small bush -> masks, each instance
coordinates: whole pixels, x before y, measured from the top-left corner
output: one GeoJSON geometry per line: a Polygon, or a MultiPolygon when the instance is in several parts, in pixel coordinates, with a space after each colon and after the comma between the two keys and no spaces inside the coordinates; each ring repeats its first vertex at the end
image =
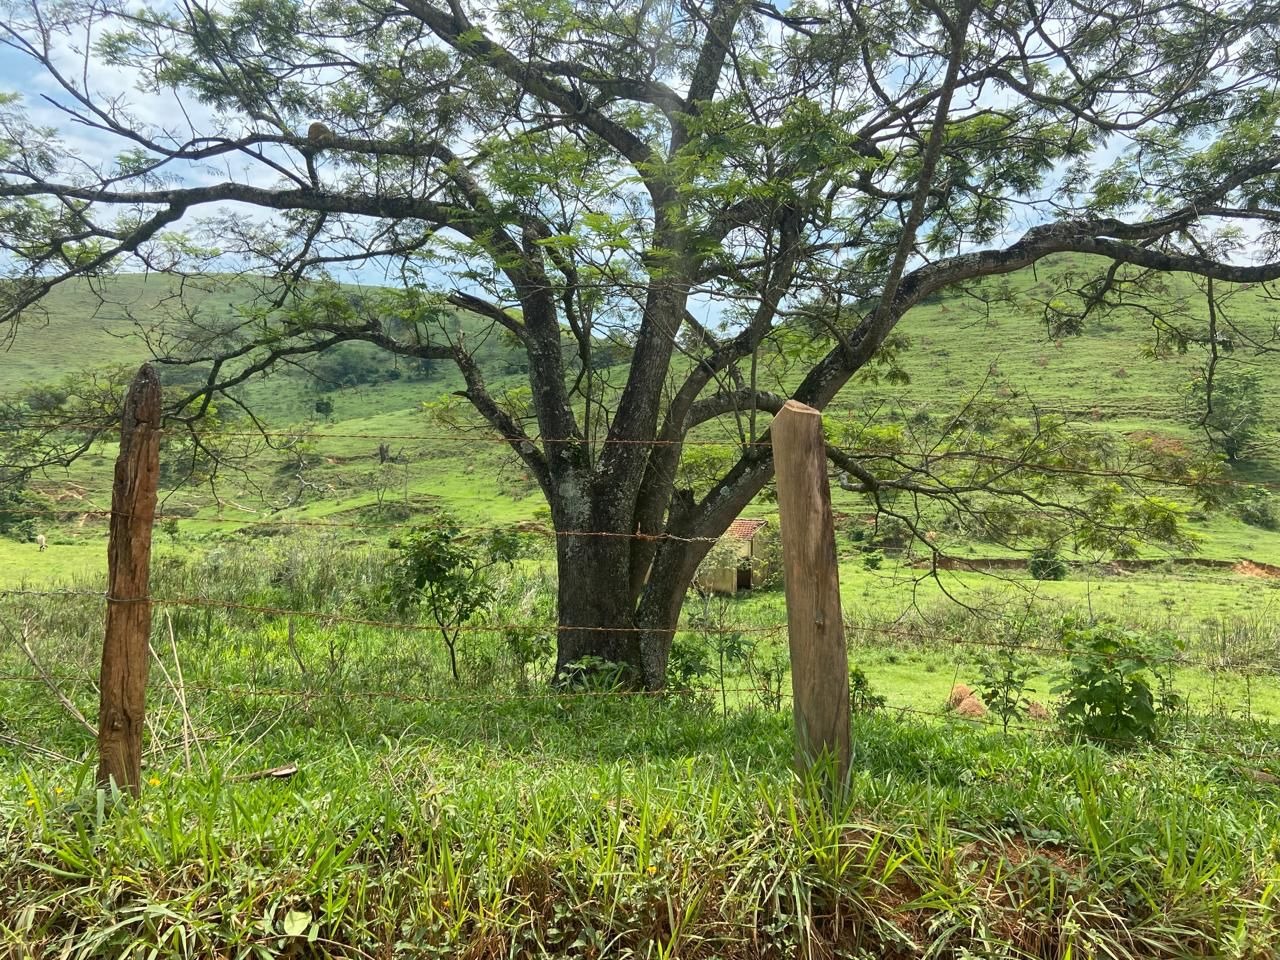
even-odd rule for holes
{"type": "Polygon", "coordinates": [[[1236,504],[1235,511],[1239,519],[1249,525],[1272,531],[1280,529],[1280,518],[1275,507],[1275,498],[1264,490],[1255,489],[1236,504]]]}
{"type": "Polygon", "coordinates": [[[861,668],[856,666],[851,668],[849,679],[850,707],[850,712],[854,715],[873,712],[884,707],[887,701],[884,695],[876,693],[869,679],[861,668]]]}
{"type": "Polygon", "coordinates": [[[1168,666],[1175,647],[1170,635],[1163,633],[1150,635],[1105,621],[1087,626],[1077,626],[1069,622],[1063,626],[1063,642],[1070,658],[1066,672],[1052,690],[1064,696],[1059,713],[1068,730],[1084,737],[1110,743],[1127,743],[1156,739],[1161,711],[1176,707],[1178,699],[1172,690],[1168,669],[1161,674],[1161,665],[1168,666]],[[1159,682],[1161,694],[1158,698],[1153,688],[1153,680],[1159,682]]]}
{"type": "Polygon", "coordinates": [[[1034,579],[1044,581],[1060,581],[1066,578],[1068,571],[1067,565],[1053,547],[1046,547],[1033,553],[1029,562],[1029,572],[1034,579]]]}
{"type": "Polygon", "coordinates": [[[983,702],[1000,719],[1003,731],[1007,734],[1010,723],[1027,716],[1032,704],[1027,694],[1035,691],[1031,685],[1032,673],[1031,665],[1021,652],[1021,634],[1009,633],[992,653],[983,656],[979,661],[980,677],[977,686],[983,702]]]}

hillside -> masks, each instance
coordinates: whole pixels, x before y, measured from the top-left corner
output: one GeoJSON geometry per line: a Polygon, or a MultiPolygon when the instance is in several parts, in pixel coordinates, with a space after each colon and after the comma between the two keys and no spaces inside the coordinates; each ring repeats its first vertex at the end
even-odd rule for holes
{"type": "MultiPolygon", "coordinates": [[[[421,409],[458,388],[460,379],[445,363],[413,370],[359,343],[245,385],[237,396],[273,429],[311,431],[306,446],[285,451],[260,448],[243,474],[225,474],[216,488],[188,486],[166,496],[165,513],[187,517],[178,528],[196,539],[224,534],[247,522],[284,521],[367,523],[404,519],[428,504],[446,504],[472,523],[489,523],[531,518],[542,504],[535,487],[501,447],[473,429],[459,430],[451,421],[470,422],[464,408],[444,423],[421,409]],[[389,443],[390,463],[379,463],[378,447],[389,443]]],[[[1075,336],[1050,337],[1043,319],[1043,302],[1055,290],[1055,278],[1085,270],[1087,262],[1067,257],[916,309],[899,327],[911,344],[899,356],[909,383],[859,380],[846,388],[828,413],[828,421],[926,424],[980,396],[1016,410],[1063,411],[1089,428],[1129,440],[1154,439],[1191,447],[1204,443],[1182,415],[1181,391],[1205,356],[1199,348],[1156,356],[1150,315],[1129,307],[1092,317],[1075,336]]],[[[160,316],[174,314],[173,287],[165,278],[124,276],[98,291],[83,285],[59,287],[46,302],[47,319],[25,325],[0,361],[0,385],[5,392],[52,381],[87,367],[131,366],[148,356],[142,338],[160,316]]],[[[102,449],[35,485],[58,502],[65,523],[51,535],[73,556],[82,549],[91,564],[103,525],[85,512],[106,508],[111,450],[102,449]]],[[[1243,523],[1226,509],[1196,514],[1192,526],[1204,557],[1280,562],[1280,533],[1243,523]]],[[[224,319],[235,310],[236,281],[212,281],[184,292],[184,310],[206,323],[224,319]]],[[[521,388],[520,355],[491,335],[480,347],[481,360],[494,391],[521,388]]],[[[1280,408],[1280,366],[1240,349],[1228,361],[1261,374],[1267,441],[1273,440],[1280,408]]],[[[1259,292],[1245,289],[1229,297],[1229,317],[1242,331],[1268,337],[1275,309],[1259,292]]],[[[1263,441],[1259,454],[1229,471],[1232,477],[1255,484],[1280,484],[1280,464],[1263,441]]],[[[799,376],[796,356],[765,355],[760,382],[785,391],[799,376]]],[[[1195,285],[1175,278],[1163,295],[1187,324],[1199,323],[1195,285]]],[[[0,580],[27,574],[10,545],[0,546],[0,580]]],[[[1001,553],[993,544],[951,543],[949,553],[982,556],[1001,553]]],[[[478,320],[459,316],[456,327],[476,342],[484,335],[478,320]]],[[[855,514],[867,510],[861,499],[838,491],[839,510],[855,514]]],[[[163,368],[169,380],[191,378],[191,371],[163,368]]],[[[353,532],[372,537],[377,525],[353,532]]]]}

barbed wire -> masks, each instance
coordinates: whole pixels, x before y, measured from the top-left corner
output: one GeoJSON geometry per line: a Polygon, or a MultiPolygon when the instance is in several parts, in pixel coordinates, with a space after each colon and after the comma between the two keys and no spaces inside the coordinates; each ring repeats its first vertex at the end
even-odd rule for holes
{"type": "MultiPolygon", "coordinates": [[[[486,702],[494,703],[539,701],[566,698],[660,698],[680,695],[681,691],[665,690],[653,691],[626,689],[558,689],[549,685],[542,691],[525,693],[501,691],[488,691],[460,694],[410,693],[400,690],[354,688],[321,688],[265,686],[236,682],[225,684],[188,680],[176,685],[182,690],[231,696],[313,699],[367,699],[414,703],[444,704],[486,702]]],[[[97,687],[98,681],[92,677],[65,675],[51,675],[48,679],[56,682],[97,687]]],[[[38,676],[0,673],[0,682],[46,684],[46,679],[38,676]]],[[[760,688],[753,686],[725,687],[725,694],[757,693],[760,688]]]]}
{"type": "MultiPolygon", "coordinates": [[[[330,624],[349,624],[389,631],[436,634],[446,631],[452,635],[537,632],[546,633],[596,633],[701,634],[709,636],[778,636],[790,630],[787,622],[733,624],[689,623],[666,626],[594,626],[531,621],[484,623],[449,623],[441,624],[379,619],[335,612],[310,610],[209,597],[171,597],[113,598],[103,591],[38,589],[0,589],[0,597],[10,596],[48,599],[63,597],[121,603],[147,603],[159,607],[186,607],[200,609],[222,609],[285,619],[296,618],[330,624]]],[[[942,647],[971,647],[1067,659],[1074,653],[1067,645],[1053,646],[996,638],[962,637],[919,628],[894,621],[863,623],[845,621],[845,632],[904,640],[896,647],[907,650],[926,644],[942,647]]],[[[1246,661],[1238,668],[1227,666],[1232,657],[1199,658],[1186,654],[1149,655],[1142,658],[1149,664],[1203,669],[1214,673],[1264,665],[1280,668],[1280,636],[1276,637],[1275,652],[1246,654],[1238,659],[1246,661]]],[[[1090,657],[1108,662],[1134,659],[1130,653],[1089,653],[1090,657]]]]}
{"type": "MultiPolygon", "coordinates": [[[[753,697],[780,706],[794,699],[788,683],[776,689],[762,684],[722,687],[713,683],[694,689],[671,689],[652,691],[626,689],[560,689],[550,686],[533,692],[489,691],[459,694],[413,693],[397,690],[266,686],[242,683],[216,684],[203,681],[185,681],[178,686],[184,691],[231,697],[285,699],[308,701],[370,700],[438,706],[481,703],[497,704],[544,702],[617,700],[630,703],[640,699],[676,699],[695,693],[753,697]]],[[[1032,724],[1018,719],[1006,720],[989,712],[979,715],[962,714],[952,705],[930,710],[913,703],[884,701],[875,708],[888,714],[920,717],[936,722],[940,721],[1018,731],[1044,737],[1069,738],[1069,732],[1052,726],[1050,720],[1032,724]]],[[[1142,744],[1154,750],[1180,752],[1221,759],[1259,763],[1280,762],[1280,751],[1250,752],[1223,749],[1202,743],[1186,743],[1166,738],[1142,744]]],[[[47,685],[48,681],[97,686],[94,678],[66,676],[43,677],[0,673],[0,681],[47,685]]],[[[1135,739],[1091,735],[1083,739],[1088,742],[1128,748],[1140,745],[1135,739]]]]}
{"type": "MultiPolygon", "coordinates": [[[[379,528],[386,529],[410,529],[421,525],[421,521],[404,520],[392,521],[373,520],[347,521],[202,517],[157,513],[151,519],[156,523],[172,521],[232,525],[243,527],[258,527],[277,528],[281,527],[355,529],[379,528]]],[[[633,533],[606,531],[556,530],[533,520],[513,521],[522,534],[561,537],[587,537],[626,538],[640,540],[717,543],[721,537],[690,537],[668,533],[633,533]]],[[[95,509],[69,511],[82,518],[108,520],[114,515],[111,510],[95,509]]],[[[495,528],[490,525],[465,528],[459,534],[481,534],[490,532],[495,528]]],[[[46,512],[21,509],[4,511],[11,515],[47,516],[46,512]]],[[[473,498],[479,502],[492,503],[492,498],[473,498]]],[[[133,514],[121,513],[121,518],[130,519],[133,514]]]]}

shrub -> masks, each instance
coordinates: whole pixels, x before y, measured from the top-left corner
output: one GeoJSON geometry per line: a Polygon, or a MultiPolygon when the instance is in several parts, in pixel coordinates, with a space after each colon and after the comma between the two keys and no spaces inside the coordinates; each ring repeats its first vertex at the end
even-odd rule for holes
{"type": "Polygon", "coordinates": [[[456,644],[464,625],[494,599],[494,585],[490,572],[498,565],[510,565],[522,555],[523,543],[517,534],[501,531],[490,532],[476,542],[465,539],[456,520],[442,512],[404,536],[390,540],[390,547],[398,553],[393,565],[390,598],[402,612],[418,607],[425,610],[436,624],[447,651],[453,680],[459,681],[456,644]]]}
{"type": "Polygon", "coordinates": [[[1007,734],[1009,724],[1026,716],[1031,706],[1031,701],[1026,695],[1035,690],[1031,686],[1032,670],[1029,662],[1020,652],[1021,640],[1020,635],[1011,633],[1004,638],[994,652],[983,656],[979,661],[980,677],[977,684],[982,700],[991,712],[1000,718],[1003,731],[1007,734]]]}
{"type": "Polygon", "coordinates": [[[1066,578],[1068,571],[1065,561],[1061,558],[1053,547],[1045,547],[1033,553],[1029,562],[1029,572],[1034,579],[1044,581],[1060,581],[1066,578]]]}
{"type": "Polygon", "coordinates": [[[1176,707],[1178,698],[1172,691],[1168,670],[1161,678],[1160,665],[1168,665],[1176,646],[1168,633],[1149,635],[1106,620],[1085,626],[1077,626],[1070,622],[1063,624],[1063,639],[1069,658],[1066,672],[1052,689],[1063,696],[1059,713],[1069,731],[1085,737],[1106,742],[1121,743],[1156,739],[1161,712],[1176,707]],[[1161,680],[1162,695],[1158,700],[1153,688],[1153,680],[1161,680]]]}
{"type": "Polygon", "coordinates": [[[869,679],[860,667],[851,667],[849,678],[850,712],[854,715],[873,712],[884,707],[887,701],[885,696],[875,692],[869,679]]]}
{"type": "Polygon", "coordinates": [[[1235,511],[1240,520],[1249,525],[1272,531],[1280,529],[1280,519],[1275,508],[1275,499],[1263,489],[1253,488],[1236,504],[1235,511]]]}

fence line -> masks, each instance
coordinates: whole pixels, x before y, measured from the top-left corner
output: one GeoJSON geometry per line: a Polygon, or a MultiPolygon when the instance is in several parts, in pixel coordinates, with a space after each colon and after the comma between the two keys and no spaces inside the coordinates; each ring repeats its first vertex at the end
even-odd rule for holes
{"type": "MultiPolygon", "coordinates": [[[[399,621],[355,616],[332,611],[310,610],[207,597],[153,597],[146,601],[154,606],[237,611],[272,617],[314,620],[326,624],[348,624],[390,631],[436,634],[443,630],[459,635],[533,631],[552,633],[561,631],[607,633],[691,633],[711,636],[780,635],[788,630],[787,622],[734,624],[724,625],[684,623],[673,626],[596,626],[563,624],[552,622],[449,623],[442,625],[417,621],[399,621]]],[[[908,651],[921,644],[1006,650],[1061,659],[1072,655],[1067,647],[1010,642],[1005,640],[961,637],[901,625],[894,621],[859,623],[845,620],[844,629],[872,636],[897,638],[905,642],[893,646],[908,651]]],[[[1202,669],[1212,672],[1234,670],[1220,658],[1203,659],[1182,654],[1146,657],[1148,663],[1202,669]]],[[[104,591],[0,589],[0,596],[110,600],[104,591]]],[[[1248,658],[1248,666],[1273,665],[1280,669],[1280,643],[1278,639],[1277,652],[1248,658]]],[[[1089,655],[1107,662],[1132,659],[1129,654],[1098,654],[1089,655]]]]}
{"type": "MultiPolygon", "coordinates": [[[[201,681],[185,681],[178,685],[185,690],[224,695],[257,696],[280,698],[318,699],[325,698],[341,699],[348,698],[438,704],[483,702],[488,703],[521,702],[565,698],[659,698],[671,696],[673,691],[558,689],[549,687],[542,692],[514,693],[489,691],[458,695],[414,694],[396,690],[351,688],[321,689],[301,687],[259,686],[241,683],[218,684],[201,681]]],[[[89,676],[53,675],[47,679],[57,682],[97,687],[97,680],[89,676]]],[[[46,682],[43,678],[24,674],[0,674],[0,682],[34,683],[41,684],[46,682]]],[[[725,687],[725,694],[757,693],[759,688],[751,686],[725,687]]],[[[721,690],[717,685],[714,689],[718,694],[721,690]]]]}
{"type": "MultiPolygon", "coordinates": [[[[638,699],[677,699],[688,691],[679,690],[653,691],[558,689],[550,687],[536,692],[520,693],[487,691],[468,694],[416,694],[384,689],[320,689],[300,687],[257,686],[240,683],[218,684],[199,681],[186,681],[180,685],[183,690],[220,695],[310,701],[374,700],[427,705],[526,703],[563,700],[632,702],[638,699]]],[[[1046,737],[1068,738],[1048,722],[1030,723],[1014,719],[1007,724],[991,711],[983,716],[965,716],[950,708],[927,709],[909,703],[885,702],[874,709],[889,714],[1004,729],[1046,737]]],[[[1247,753],[1242,751],[1166,740],[1149,743],[1150,748],[1230,760],[1246,760],[1256,763],[1280,762],[1280,750],[1247,753]]],[[[722,689],[712,682],[698,689],[708,695],[760,696],[767,693],[763,686],[730,686],[722,689]]],[[[49,681],[36,676],[0,673],[0,682],[45,684],[49,681]]],[[[47,678],[55,682],[97,687],[92,677],[55,676],[47,678]]],[[[1136,741],[1091,735],[1087,741],[1131,748],[1136,741]]],[[[791,695],[785,687],[770,695],[789,702],[791,695]]]]}

